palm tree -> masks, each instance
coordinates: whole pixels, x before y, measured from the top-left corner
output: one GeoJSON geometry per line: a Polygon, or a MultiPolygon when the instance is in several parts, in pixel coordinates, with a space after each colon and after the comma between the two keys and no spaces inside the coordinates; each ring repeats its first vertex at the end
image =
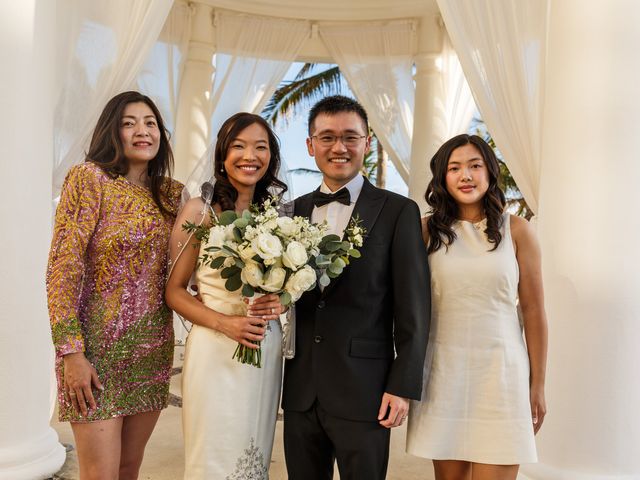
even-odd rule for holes
{"type": "MultiPolygon", "coordinates": [[[[280,120],[286,123],[291,116],[301,113],[301,109],[306,109],[309,105],[326,96],[342,93],[344,87],[343,78],[338,66],[333,66],[317,72],[317,63],[305,63],[292,81],[282,83],[280,87],[276,90],[262,112],[262,116],[274,126],[280,120]]],[[[371,132],[376,148],[376,157],[371,151],[365,156],[362,173],[379,187],[384,189],[386,181],[386,155],[382,146],[372,130],[371,132]]],[[[291,173],[320,173],[316,170],[307,169],[293,169],[291,173]]]]}

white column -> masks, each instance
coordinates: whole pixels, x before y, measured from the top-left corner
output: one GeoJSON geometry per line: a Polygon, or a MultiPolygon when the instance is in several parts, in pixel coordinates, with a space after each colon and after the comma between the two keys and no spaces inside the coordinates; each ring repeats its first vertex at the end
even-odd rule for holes
{"type": "Polygon", "coordinates": [[[0,2],[0,62],[3,71],[0,81],[0,164],[0,208],[2,265],[0,269],[0,379],[0,480],[30,480],[49,477],[61,467],[65,459],[65,452],[49,422],[51,417],[53,351],[47,313],[44,276],[51,233],[51,208],[53,132],[53,69],[56,9],[55,3],[35,0],[22,0],[18,2],[0,2]]]}
{"type": "Polygon", "coordinates": [[[415,56],[415,98],[409,186],[409,196],[418,203],[422,212],[426,211],[427,205],[424,199],[424,194],[431,177],[429,166],[429,161],[442,142],[442,133],[436,131],[438,123],[436,119],[436,99],[440,97],[441,81],[441,74],[437,64],[437,60],[442,48],[442,30],[439,17],[429,16],[421,19],[419,27],[418,49],[419,53],[415,56]]]}
{"type": "Polygon", "coordinates": [[[204,153],[210,141],[210,129],[211,107],[209,97],[212,88],[214,69],[212,62],[212,58],[215,52],[215,38],[213,22],[213,8],[209,5],[194,3],[191,7],[195,9],[192,19],[191,39],[189,45],[188,54],[180,90],[179,97],[174,146],[175,164],[175,177],[181,181],[185,181],[199,159],[204,153]]]}
{"type": "Polygon", "coordinates": [[[547,395],[549,413],[538,439],[540,464],[523,467],[524,474],[536,480],[587,480],[640,479],[640,226],[639,201],[640,65],[638,59],[640,3],[629,0],[610,0],[606,2],[585,2],[581,0],[551,2],[543,144],[541,188],[538,228],[543,250],[543,266],[550,337],[547,395]]]}

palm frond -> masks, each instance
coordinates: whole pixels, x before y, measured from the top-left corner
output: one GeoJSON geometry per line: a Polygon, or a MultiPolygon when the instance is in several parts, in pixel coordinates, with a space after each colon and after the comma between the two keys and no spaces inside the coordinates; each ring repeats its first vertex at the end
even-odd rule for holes
{"type": "Polygon", "coordinates": [[[341,92],[341,76],[338,66],[332,67],[312,75],[305,76],[313,70],[314,64],[305,64],[293,81],[283,83],[276,91],[263,110],[262,116],[274,126],[282,118],[285,122],[291,115],[296,114],[310,103],[324,96],[341,92]]]}

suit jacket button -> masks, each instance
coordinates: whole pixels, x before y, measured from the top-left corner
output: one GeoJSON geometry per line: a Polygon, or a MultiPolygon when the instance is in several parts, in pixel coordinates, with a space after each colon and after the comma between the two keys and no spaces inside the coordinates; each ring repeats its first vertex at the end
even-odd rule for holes
{"type": "Polygon", "coordinates": [[[325,302],[324,300],[320,300],[322,301],[318,302],[317,306],[320,310],[321,309],[325,307],[325,302]]]}
{"type": "Polygon", "coordinates": [[[317,343],[317,344],[322,342],[323,338],[320,336],[318,335],[314,337],[314,342],[317,343]]]}

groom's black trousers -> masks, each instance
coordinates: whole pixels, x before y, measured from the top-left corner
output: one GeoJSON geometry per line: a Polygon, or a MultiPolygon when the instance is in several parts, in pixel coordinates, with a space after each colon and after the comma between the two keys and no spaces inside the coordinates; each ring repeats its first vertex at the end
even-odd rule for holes
{"type": "Polygon", "coordinates": [[[285,456],[289,480],[332,480],[334,460],[336,459],[341,480],[384,480],[388,466],[390,430],[381,426],[378,422],[358,422],[335,417],[323,410],[316,400],[310,410],[303,412],[284,410],[284,440],[285,456]]]}

